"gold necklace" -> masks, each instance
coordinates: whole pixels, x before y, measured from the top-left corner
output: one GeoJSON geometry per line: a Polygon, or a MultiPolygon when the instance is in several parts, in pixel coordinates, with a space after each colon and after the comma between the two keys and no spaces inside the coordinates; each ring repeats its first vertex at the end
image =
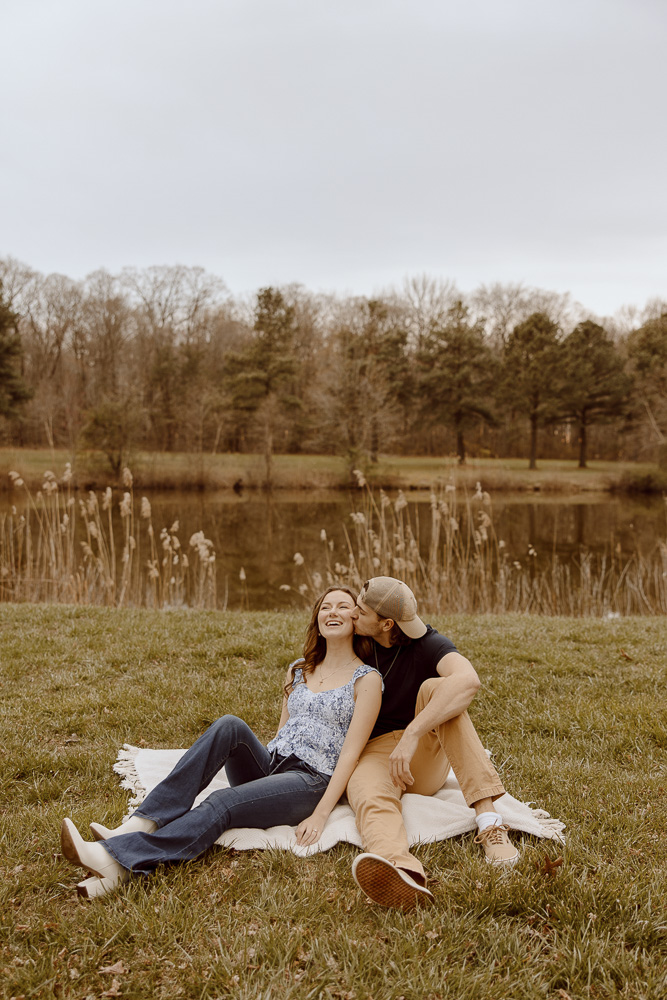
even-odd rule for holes
{"type": "Polygon", "coordinates": [[[382,673],[379,667],[377,653],[377,643],[374,642],[374,652],[375,658],[376,668],[383,678],[384,681],[389,675],[403,647],[400,644],[392,660],[390,665],[385,674],[382,673]]]}
{"type": "Polygon", "coordinates": [[[355,654],[351,660],[336,668],[327,675],[323,675],[321,671],[321,676],[318,682],[319,686],[322,686],[325,680],[326,680],[333,676],[334,674],[343,669],[353,662],[358,658],[355,654]]]}

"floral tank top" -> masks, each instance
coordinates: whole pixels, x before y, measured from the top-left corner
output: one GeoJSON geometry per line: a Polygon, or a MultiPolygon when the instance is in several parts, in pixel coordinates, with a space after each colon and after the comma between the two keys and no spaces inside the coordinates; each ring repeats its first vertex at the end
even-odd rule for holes
{"type": "Polygon", "coordinates": [[[374,666],[361,665],[355,671],[349,682],[344,686],[320,692],[312,692],[303,681],[303,672],[300,667],[295,670],[293,685],[287,704],[290,715],[287,721],[267,747],[269,751],[274,751],[284,757],[293,754],[324,774],[331,775],[335,769],[354,711],[354,686],[357,680],[371,672],[379,673],[374,666]]]}

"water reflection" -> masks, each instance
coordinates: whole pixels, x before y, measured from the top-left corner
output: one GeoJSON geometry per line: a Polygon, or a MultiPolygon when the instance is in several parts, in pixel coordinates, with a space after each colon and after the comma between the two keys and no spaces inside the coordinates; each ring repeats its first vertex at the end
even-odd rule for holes
{"type": "MultiPolygon", "coordinates": [[[[200,530],[213,542],[216,553],[219,606],[257,610],[285,609],[310,605],[310,597],[300,598],[297,587],[306,580],[306,571],[322,571],[326,563],[325,546],[334,541],[334,560],[346,562],[345,528],[350,526],[350,513],[364,506],[361,492],[313,491],[281,491],[274,494],[226,491],[217,493],[149,493],[155,531],[179,521],[178,536],[187,552],[191,535],[200,530]],[[302,568],[294,564],[294,556],[298,552],[305,558],[302,568]],[[322,528],[326,531],[327,541],[321,539],[322,528]]],[[[527,567],[545,569],[555,554],[562,562],[576,561],[584,547],[595,553],[615,551],[628,556],[638,550],[648,556],[659,538],[667,538],[667,505],[662,498],[641,499],[598,496],[557,497],[501,494],[492,497],[491,513],[496,537],[504,542],[507,555],[527,567]],[[532,546],[536,556],[528,556],[532,546]]],[[[431,513],[428,492],[411,492],[408,497],[424,552],[429,545],[431,513]]],[[[118,547],[123,536],[118,507],[122,492],[114,493],[114,531],[118,547]]],[[[147,528],[138,515],[141,492],[135,498],[137,517],[135,529],[141,535],[147,528]]],[[[147,550],[144,538],[139,547],[140,560],[145,561],[147,550]]],[[[6,514],[11,510],[12,498],[0,505],[6,514]]]]}
{"type": "MultiPolygon", "coordinates": [[[[246,603],[252,610],[287,609],[304,603],[294,591],[280,590],[282,584],[295,588],[305,580],[305,569],[322,570],[325,563],[324,545],[320,535],[323,528],[342,562],[345,549],[344,527],[350,523],[349,513],[361,508],[361,494],[334,491],[282,492],[274,494],[185,494],[151,494],[155,527],[180,519],[182,541],[186,542],[194,531],[201,529],[215,543],[218,565],[218,592],[221,599],[227,594],[227,606],[233,608],[246,603]],[[304,556],[305,567],[296,567],[293,557],[298,552],[304,556]],[[245,584],[239,579],[242,567],[246,576],[245,584]]],[[[535,562],[543,568],[555,554],[566,562],[577,558],[583,546],[596,553],[614,549],[628,555],[638,549],[647,555],[666,533],[666,506],[662,498],[641,499],[576,497],[555,499],[505,495],[492,501],[492,517],[498,539],[502,539],[511,558],[527,564],[530,545],[536,549],[535,562]]],[[[428,545],[431,514],[428,493],[412,493],[408,498],[419,518],[419,531],[422,542],[428,545]]]]}

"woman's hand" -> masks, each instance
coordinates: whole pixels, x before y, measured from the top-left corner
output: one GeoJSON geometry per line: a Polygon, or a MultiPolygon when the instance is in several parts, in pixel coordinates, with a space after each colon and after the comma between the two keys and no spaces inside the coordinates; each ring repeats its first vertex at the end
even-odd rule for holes
{"type": "Polygon", "coordinates": [[[297,844],[300,846],[309,846],[315,843],[320,839],[327,817],[318,814],[314,812],[297,826],[296,831],[297,844]]]}

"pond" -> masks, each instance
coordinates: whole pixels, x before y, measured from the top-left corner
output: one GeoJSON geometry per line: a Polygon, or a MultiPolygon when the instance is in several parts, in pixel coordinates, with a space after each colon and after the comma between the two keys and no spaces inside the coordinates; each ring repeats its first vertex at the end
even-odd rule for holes
{"type": "MultiPolygon", "coordinates": [[[[219,604],[232,608],[243,606],[258,610],[283,609],[304,606],[296,588],[306,580],[306,572],[322,571],[326,561],[325,545],[335,542],[333,557],[345,562],[345,527],[351,527],[351,513],[362,509],[363,497],[359,492],[324,491],[280,491],[271,495],[253,492],[236,495],[227,491],[214,494],[150,494],[155,530],[179,520],[179,536],[184,546],[195,531],[202,530],[215,546],[217,564],[219,604]],[[295,553],[302,555],[305,564],[295,565],[295,553]],[[322,542],[321,531],[325,530],[328,542],[322,542]]],[[[657,538],[667,538],[666,504],[662,498],[641,499],[598,495],[557,496],[496,494],[490,508],[495,533],[511,558],[525,563],[531,546],[536,564],[544,566],[556,554],[564,563],[578,558],[583,548],[595,553],[614,551],[628,557],[637,550],[647,555],[655,547],[657,538]]],[[[419,526],[421,545],[428,546],[431,519],[430,498],[428,492],[412,492],[406,495],[419,526]]],[[[396,493],[387,494],[394,502],[396,493]]]]}
{"type": "MultiPolygon", "coordinates": [[[[366,491],[304,491],[244,491],[148,493],[159,558],[163,555],[158,536],[162,528],[174,528],[183,550],[192,556],[190,537],[201,530],[214,546],[218,607],[232,609],[277,610],[310,606],[312,589],[303,597],[298,590],[319,572],[323,577],[327,563],[348,563],[346,532],[355,533],[354,517],[368,506],[370,497],[366,491]]],[[[519,570],[526,566],[529,578],[549,570],[555,557],[561,565],[577,567],[586,552],[595,555],[613,552],[624,560],[637,552],[647,555],[656,550],[657,540],[667,540],[667,505],[662,498],[639,499],[597,494],[569,496],[495,494],[483,508],[495,550],[519,570]]],[[[402,516],[409,518],[423,554],[427,553],[433,525],[430,493],[417,491],[402,494],[374,492],[374,501],[379,504],[383,495],[387,520],[407,500],[402,516]]],[[[0,503],[3,520],[2,591],[3,599],[72,600],[71,591],[56,599],[43,590],[18,592],[8,571],[7,524],[15,534],[18,518],[24,511],[16,494],[0,503]],[[18,506],[12,515],[12,501],[18,506]]],[[[150,545],[147,532],[148,522],[140,515],[142,495],[135,496],[136,565],[146,575],[150,545]]],[[[35,507],[30,516],[33,552],[60,546],[61,514],[51,520],[55,530],[50,541],[38,540],[38,522],[48,523],[48,518],[35,507]]],[[[121,574],[123,537],[129,521],[121,522],[119,507],[121,491],[114,492],[112,510],[117,576],[121,574]]],[[[440,499],[448,504],[443,522],[454,515],[462,530],[470,513],[470,499],[445,492],[440,499]]],[[[71,510],[76,516],[70,567],[81,564],[84,529],[79,507],[86,494],[78,494],[71,510]]],[[[141,600],[150,604],[151,584],[143,583],[143,598],[128,595],[129,603],[141,600]]],[[[107,512],[100,520],[101,533],[108,535],[107,512]]],[[[165,601],[178,604],[189,598],[182,593],[165,601]]],[[[472,515],[477,525],[482,507],[478,504],[472,515]]],[[[660,608],[667,597],[664,580],[657,585],[664,594],[660,608]]],[[[71,579],[71,569],[65,568],[59,579],[71,579]]],[[[443,564],[441,548],[435,572],[439,573],[443,564]]],[[[450,579],[459,579],[457,568],[450,579]]],[[[367,540],[364,528],[358,536],[367,540]]],[[[405,576],[398,569],[391,574],[405,576]]]]}

